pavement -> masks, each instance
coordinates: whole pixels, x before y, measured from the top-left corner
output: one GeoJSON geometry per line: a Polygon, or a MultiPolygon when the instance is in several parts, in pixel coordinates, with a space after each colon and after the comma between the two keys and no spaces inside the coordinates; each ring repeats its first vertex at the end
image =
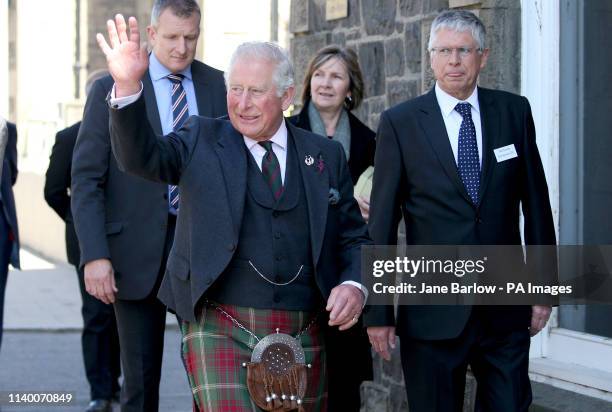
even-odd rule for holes
{"type": "MultiPolygon", "coordinates": [[[[80,310],[81,302],[77,278],[74,268],[68,264],[49,262],[23,249],[21,256],[23,271],[11,270],[8,279],[5,302],[3,339],[0,354],[0,412],[57,411],[84,411],[89,403],[89,387],[85,375],[80,342],[82,325],[80,310]],[[63,393],[72,395],[71,403],[57,404],[50,403],[38,404],[9,403],[9,395],[16,393],[63,393]]],[[[191,394],[180,356],[180,334],[174,317],[168,314],[160,392],[160,412],[191,412],[191,394]]],[[[119,411],[119,406],[114,404],[114,411],[119,411]]]]}

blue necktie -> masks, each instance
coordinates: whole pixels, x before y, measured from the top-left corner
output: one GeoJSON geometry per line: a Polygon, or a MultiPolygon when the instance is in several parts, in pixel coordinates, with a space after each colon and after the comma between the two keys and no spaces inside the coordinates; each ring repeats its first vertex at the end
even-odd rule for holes
{"type": "MultiPolygon", "coordinates": [[[[173,131],[178,131],[189,115],[186,94],[182,84],[182,81],[184,77],[182,74],[169,74],[167,77],[172,84],[172,91],[171,95],[172,103],[173,125],[173,131]]],[[[169,211],[173,214],[178,214],[180,194],[179,193],[178,186],[174,185],[169,185],[169,211]]]]}
{"type": "Polygon", "coordinates": [[[473,203],[478,204],[479,200],[478,195],[480,183],[480,165],[475,127],[471,115],[471,105],[468,103],[458,103],[454,109],[464,118],[460,126],[458,142],[458,170],[462,181],[473,203]]]}

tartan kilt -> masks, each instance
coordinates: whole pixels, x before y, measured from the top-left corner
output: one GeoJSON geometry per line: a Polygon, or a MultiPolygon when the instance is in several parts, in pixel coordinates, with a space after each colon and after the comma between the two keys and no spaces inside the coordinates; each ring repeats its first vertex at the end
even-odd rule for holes
{"type": "MultiPolygon", "coordinates": [[[[257,412],[261,411],[251,399],[246,384],[247,370],[241,365],[245,362],[250,362],[252,351],[257,342],[250,334],[240,328],[218,310],[209,305],[204,305],[197,322],[181,321],[182,343],[182,356],[195,402],[201,412],[257,412]]],[[[229,305],[218,305],[260,339],[276,330],[294,336],[311,322],[316,313],[312,312],[259,309],[229,305]]],[[[305,353],[306,362],[313,366],[307,370],[308,377],[306,393],[303,402],[305,412],[327,412],[327,387],[324,342],[322,332],[318,322],[314,322],[307,331],[302,334],[300,341],[305,353]]]]}

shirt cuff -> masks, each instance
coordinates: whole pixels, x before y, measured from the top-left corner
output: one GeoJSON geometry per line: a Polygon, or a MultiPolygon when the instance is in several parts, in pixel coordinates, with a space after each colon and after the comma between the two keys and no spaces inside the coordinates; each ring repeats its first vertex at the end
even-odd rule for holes
{"type": "Polygon", "coordinates": [[[121,97],[118,98],[114,96],[116,95],[115,91],[115,84],[113,84],[112,88],[109,94],[109,102],[110,106],[114,109],[121,109],[137,101],[140,97],[143,91],[143,85],[140,81],[140,88],[139,92],[133,95],[121,97]]]}
{"type": "Polygon", "coordinates": [[[342,282],[342,285],[351,285],[358,288],[363,293],[364,297],[364,302],[362,306],[362,307],[365,306],[365,302],[367,301],[368,295],[368,290],[363,285],[358,282],[349,280],[342,282]]]}

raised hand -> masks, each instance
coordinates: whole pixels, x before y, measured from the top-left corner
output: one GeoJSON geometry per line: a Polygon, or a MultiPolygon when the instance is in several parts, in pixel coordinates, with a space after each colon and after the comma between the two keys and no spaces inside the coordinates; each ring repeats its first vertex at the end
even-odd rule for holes
{"type": "Polygon", "coordinates": [[[107,27],[110,46],[102,34],[98,33],[96,37],[99,46],[104,53],[106,57],[109,72],[115,81],[115,97],[122,97],[135,94],[140,91],[140,81],[147,69],[149,64],[148,55],[145,44],[140,45],[140,37],[137,20],[133,17],[129,17],[129,36],[128,38],[127,27],[124,17],[120,14],[116,14],[114,22],[112,19],[107,21],[107,27]]]}

